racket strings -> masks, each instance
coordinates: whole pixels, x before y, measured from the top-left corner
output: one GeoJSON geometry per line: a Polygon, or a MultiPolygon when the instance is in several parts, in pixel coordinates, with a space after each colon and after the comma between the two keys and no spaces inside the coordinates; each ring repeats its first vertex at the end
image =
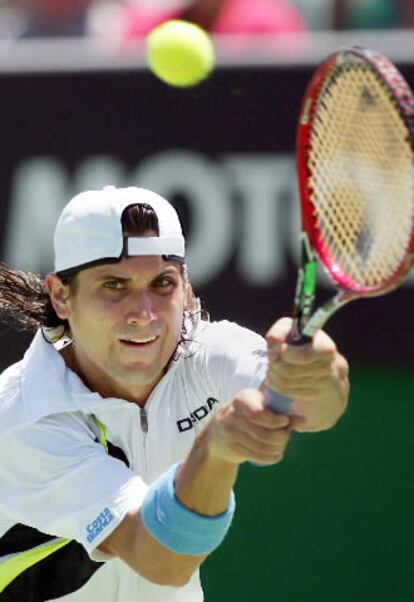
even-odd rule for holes
{"type": "Polygon", "coordinates": [[[412,163],[412,152],[405,124],[389,90],[378,80],[376,76],[363,61],[348,68],[343,67],[334,72],[321,94],[318,103],[317,114],[311,136],[308,168],[311,173],[309,184],[318,227],[327,250],[337,264],[356,282],[365,286],[374,286],[393,276],[402,262],[411,236],[414,192],[414,171],[412,163]]]}

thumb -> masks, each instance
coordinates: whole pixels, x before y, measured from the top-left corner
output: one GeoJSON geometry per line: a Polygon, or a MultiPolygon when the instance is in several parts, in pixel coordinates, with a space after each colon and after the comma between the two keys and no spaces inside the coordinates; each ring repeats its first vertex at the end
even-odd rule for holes
{"type": "Polygon", "coordinates": [[[282,344],[285,343],[291,328],[292,322],[292,318],[281,318],[274,323],[269,330],[266,335],[266,339],[268,348],[269,359],[276,360],[280,358],[281,352],[282,344]]]}

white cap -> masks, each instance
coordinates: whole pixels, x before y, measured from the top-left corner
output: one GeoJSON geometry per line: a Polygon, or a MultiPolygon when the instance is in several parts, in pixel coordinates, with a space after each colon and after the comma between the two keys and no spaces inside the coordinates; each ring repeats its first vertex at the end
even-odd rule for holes
{"type": "Polygon", "coordinates": [[[54,237],[55,259],[55,272],[61,272],[72,268],[83,267],[107,260],[118,259],[124,256],[153,255],[173,256],[184,259],[185,243],[178,215],[172,205],[162,197],[155,193],[141,188],[131,187],[118,189],[112,186],[108,186],[99,191],[88,191],[77,195],[66,205],[57,223],[54,237]],[[124,209],[133,204],[147,204],[152,207],[158,219],[159,237],[124,237],[122,230],[121,219],[124,209]]]}

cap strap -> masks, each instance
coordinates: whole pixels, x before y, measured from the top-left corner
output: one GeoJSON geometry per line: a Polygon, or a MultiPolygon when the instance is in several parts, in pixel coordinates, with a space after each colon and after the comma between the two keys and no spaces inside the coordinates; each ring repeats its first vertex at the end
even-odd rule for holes
{"type": "Polygon", "coordinates": [[[168,256],[173,255],[181,257],[184,257],[184,238],[180,237],[127,237],[125,240],[125,246],[124,246],[127,256],[131,256],[164,255],[168,256]]]}

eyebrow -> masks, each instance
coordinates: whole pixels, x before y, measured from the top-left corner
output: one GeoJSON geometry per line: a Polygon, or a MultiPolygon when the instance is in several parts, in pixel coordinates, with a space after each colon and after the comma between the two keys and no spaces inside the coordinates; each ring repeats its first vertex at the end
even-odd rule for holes
{"type": "Polygon", "coordinates": [[[115,280],[125,282],[132,280],[128,277],[123,277],[118,275],[107,273],[97,277],[96,280],[98,282],[106,280],[115,280]]]}
{"type": "MultiPolygon", "coordinates": [[[[134,278],[127,276],[121,276],[121,275],[109,272],[106,272],[101,275],[96,277],[96,281],[99,282],[110,279],[112,280],[116,280],[120,282],[129,282],[134,278]]],[[[155,279],[167,275],[179,275],[179,271],[173,266],[169,266],[160,272],[154,275],[152,279],[155,279]]]]}

